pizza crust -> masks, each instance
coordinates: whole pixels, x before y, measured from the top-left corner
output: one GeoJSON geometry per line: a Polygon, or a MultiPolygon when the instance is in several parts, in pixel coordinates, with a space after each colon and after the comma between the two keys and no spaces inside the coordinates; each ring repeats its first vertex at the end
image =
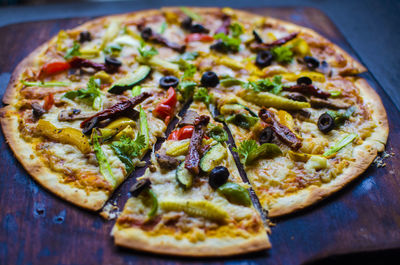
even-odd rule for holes
{"type": "Polygon", "coordinates": [[[335,179],[328,183],[320,186],[311,186],[292,195],[278,198],[267,206],[268,212],[270,217],[275,217],[291,213],[311,205],[341,189],[347,184],[359,176],[366,170],[376,157],[378,152],[384,151],[385,145],[388,137],[389,127],[385,109],[380,98],[373,88],[368,84],[366,80],[360,78],[355,81],[355,85],[359,88],[360,92],[365,104],[368,104],[373,111],[372,116],[378,126],[370,136],[359,146],[355,146],[353,155],[355,162],[350,165],[350,167],[346,168],[342,174],[338,175],[335,179]]]}
{"type": "Polygon", "coordinates": [[[129,228],[119,229],[116,225],[112,232],[115,239],[115,243],[120,246],[127,247],[159,254],[173,255],[188,256],[193,257],[212,256],[216,257],[221,256],[237,255],[251,252],[264,250],[270,248],[271,245],[266,234],[262,233],[246,238],[216,238],[208,237],[203,241],[198,241],[193,243],[186,239],[178,240],[174,237],[169,235],[156,236],[150,235],[138,228],[129,228]]]}

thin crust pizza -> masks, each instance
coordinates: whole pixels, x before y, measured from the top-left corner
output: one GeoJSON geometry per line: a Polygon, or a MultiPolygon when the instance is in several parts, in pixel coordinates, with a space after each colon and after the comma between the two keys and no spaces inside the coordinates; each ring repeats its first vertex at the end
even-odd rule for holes
{"type": "Polygon", "coordinates": [[[177,8],[173,7],[104,17],[90,21],[70,30],[62,30],[49,41],[39,47],[20,63],[14,72],[3,99],[5,106],[1,112],[1,125],[6,139],[17,158],[32,177],[51,192],[72,203],[90,210],[100,210],[116,188],[138,167],[146,165],[142,159],[147,152],[151,152],[151,165],[131,189],[132,196],[127,202],[113,229],[116,244],[150,252],[191,256],[225,256],[270,248],[268,229],[252,201],[259,200],[263,209],[273,217],[290,213],[310,205],[335,192],[366,170],[378,153],[384,150],[389,129],[385,110],[379,97],[364,79],[356,75],[367,70],[346,52],[314,31],[288,22],[228,8],[177,8]],[[165,135],[168,126],[182,110],[183,116],[171,134],[165,135]],[[156,142],[166,137],[159,150],[153,150],[156,142]],[[240,161],[236,165],[229,146],[236,152],[240,161]],[[249,181],[239,174],[237,166],[242,167],[249,181]],[[254,190],[256,196],[250,197],[249,188],[254,190]],[[230,132],[233,142],[226,138],[230,132]]]}

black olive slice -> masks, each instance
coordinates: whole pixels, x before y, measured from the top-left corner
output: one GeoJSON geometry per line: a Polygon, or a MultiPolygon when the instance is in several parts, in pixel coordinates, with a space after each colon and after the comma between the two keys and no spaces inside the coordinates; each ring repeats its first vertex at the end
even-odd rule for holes
{"type": "Polygon", "coordinates": [[[312,80],[308,77],[307,76],[303,76],[297,79],[297,84],[300,85],[310,85],[312,84],[312,80]]]}
{"type": "Polygon", "coordinates": [[[192,25],[193,20],[192,19],[192,18],[188,16],[186,17],[185,17],[181,23],[181,27],[184,29],[185,29],[189,30],[192,25]]]}
{"type": "Polygon", "coordinates": [[[335,126],[334,119],[332,116],[327,113],[324,113],[319,117],[318,122],[318,127],[321,132],[326,133],[327,133],[334,129],[335,126]]]}
{"type": "Polygon", "coordinates": [[[216,87],[219,83],[219,79],[216,73],[211,71],[210,71],[203,73],[201,80],[201,84],[206,87],[216,87]]]}
{"type": "Polygon", "coordinates": [[[224,53],[228,52],[228,47],[220,40],[210,46],[210,49],[213,50],[217,51],[218,52],[224,53]]]}
{"type": "Polygon", "coordinates": [[[150,39],[153,34],[152,29],[149,27],[145,27],[141,32],[141,37],[146,41],[150,39]]]}
{"type": "Polygon", "coordinates": [[[223,166],[217,166],[210,172],[209,179],[209,185],[214,189],[216,189],[227,182],[230,173],[229,172],[227,168],[223,166]]]}
{"type": "Polygon", "coordinates": [[[190,26],[190,32],[193,33],[209,33],[209,30],[202,25],[200,24],[194,24],[190,26]]]}
{"type": "Polygon", "coordinates": [[[132,196],[134,197],[138,197],[142,191],[146,190],[145,189],[150,187],[151,183],[151,181],[150,180],[146,178],[147,179],[142,179],[137,181],[130,189],[129,191],[132,196]]]}
{"type": "Polygon", "coordinates": [[[263,68],[270,65],[272,63],[273,57],[271,53],[272,52],[266,51],[261,51],[257,54],[256,61],[257,62],[255,62],[258,67],[263,68]]]}
{"type": "Polygon", "coordinates": [[[91,39],[91,35],[90,32],[86,31],[82,31],[81,33],[80,31],[79,38],[79,42],[82,43],[86,42],[87,41],[91,41],[92,37],[91,39]]]}
{"type": "Polygon", "coordinates": [[[259,142],[260,144],[269,143],[273,140],[273,131],[271,127],[269,126],[267,127],[265,127],[261,132],[259,138],[259,142]]]}
{"type": "Polygon", "coordinates": [[[105,64],[109,66],[117,68],[121,66],[122,64],[122,62],[115,58],[111,57],[106,57],[105,60],[105,64]]]}
{"type": "Polygon", "coordinates": [[[303,58],[308,68],[313,69],[318,68],[320,64],[319,60],[311,56],[306,56],[303,58]]]}
{"type": "Polygon", "coordinates": [[[177,87],[179,83],[179,79],[174,76],[165,76],[161,78],[159,82],[160,86],[164,89],[169,89],[171,87],[177,87]]]}
{"type": "Polygon", "coordinates": [[[254,38],[254,40],[258,43],[263,43],[263,41],[261,37],[259,35],[255,30],[252,31],[254,38]]]}

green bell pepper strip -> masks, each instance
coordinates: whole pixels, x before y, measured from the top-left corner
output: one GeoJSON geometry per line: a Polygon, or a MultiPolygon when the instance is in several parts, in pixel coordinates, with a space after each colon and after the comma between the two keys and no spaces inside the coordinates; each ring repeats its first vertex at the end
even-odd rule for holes
{"type": "Polygon", "coordinates": [[[21,79],[21,83],[26,86],[31,86],[46,87],[63,86],[68,86],[72,84],[68,82],[48,81],[50,82],[34,82],[22,81],[21,79]]]}
{"type": "Polygon", "coordinates": [[[354,133],[350,133],[352,134],[349,134],[342,139],[332,147],[326,151],[323,155],[323,156],[327,157],[332,155],[338,152],[343,148],[354,141],[355,138],[359,136],[358,135],[354,133]]]}
{"type": "Polygon", "coordinates": [[[158,208],[158,200],[156,195],[153,191],[152,189],[148,189],[147,192],[150,197],[152,201],[152,205],[149,214],[148,212],[148,217],[151,218],[155,216],[157,212],[158,208]]]}
{"type": "Polygon", "coordinates": [[[229,182],[228,182],[220,186],[217,190],[217,192],[221,194],[230,202],[236,204],[243,205],[249,207],[251,206],[251,200],[250,195],[248,190],[241,186],[235,183],[229,182]]]}
{"type": "Polygon", "coordinates": [[[94,150],[97,160],[98,161],[101,174],[103,175],[107,182],[109,182],[112,186],[114,189],[116,186],[116,178],[112,172],[111,167],[108,161],[106,156],[103,151],[99,142],[99,137],[96,130],[94,130],[92,134],[92,142],[94,150]]]}
{"type": "Polygon", "coordinates": [[[145,144],[144,153],[149,147],[149,130],[147,118],[146,114],[142,107],[140,106],[139,118],[140,120],[140,130],[141,134],[145,136],[145,144]]]}

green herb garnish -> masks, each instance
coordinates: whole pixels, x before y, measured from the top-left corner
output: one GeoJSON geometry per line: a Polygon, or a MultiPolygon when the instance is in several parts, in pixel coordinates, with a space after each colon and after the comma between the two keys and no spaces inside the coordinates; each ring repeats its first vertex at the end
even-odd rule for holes
{"type": "Polygon", "coordinates": [[[141,57],[145,59],[149,59],[153,57],[153,56],[158,54],[158,51],[153,47],[152,46],[149,50],[147,47],[145,42],[144,41],[140,41],[140,48],[139,46],[138,51],[141,57]]]}
{"type": "Polygon", "coordinates": [[[255,140],[246,140],[242,142],[241,141],[239,148],[233,148],[233,151],[237,152],[239,156],[242,163],[246,165],[250,165],[258,159],[263,158],[270,158],[282,154],[282,152],[278,146],[274,144],[269,143],[265,143],[260,146],[259,146],[255,140]]]}
{"type": "Polygon", "coordinates": [[[79,99],[86,103],[86,104],[91,105],[93,109],[97,110],[101,109],[102,105],[102,97],[103,93],[101,92],[99,82],[98,84],[92,76],[87,84],[87,89],[78,89],[80,90],[66,92],[63,96],[64,97],[72,100],[79,99]]]}
{"type": "Polygon", "coordinates": [[[219,142],[224,142],[228,140],[228,135],[227,133],[222,126],[216,125],[210,123],[208,126],[209,128],[207,134],[210,137],[219,142]]]}
{"type": "Polygon", "coordinates": [[[207,105],[211,103],[212,99],[212,95],[210,95],[208,89],[203,87],[201,87],[197,89],[193,97],[194,100],[197,101],[201,101],[205,103],[207,105]]]}
{"type": "Polygon", "coordinates": [[[256,92],[262,92],[266,91],[274,94],[278,94],[281,92],[282,88],[282,81],[281,83],[282,77],[283,76],[277,75],[270,79],[262,79],[255,81],[250,81],[243,86],[247,89],[252,89],[256,92]]]}
{"type": "Polygon", "coordinates": [[[73,47],[69,48],[66,53],[64,57],[67,60],[75,56],[77,56],[81,55],[80,50],[79,52],[80,46],[80,44],[76,42],[74,42],[73,47]]]}
{"type": "Polygon", "coordinates": [[[238,38],[230,37],[223,33],[219,33],[215,35],[214,34],[214,39],[221,40],[224,47],[223,51],[224,50],[228,52],[231,51],[231,52],[235,52],[239,51],[239,47],[241,43],[241,40],[238,38]]]}
{"type": "Polygon", "coordinates": [[[273,47],[271,50],[271,52],[273,56],[275,61],[282,63],[290,63],[293,59],[293,52],[291,51],[291,47],[287,46],[276,46],[278,47],[273,47]]]}

